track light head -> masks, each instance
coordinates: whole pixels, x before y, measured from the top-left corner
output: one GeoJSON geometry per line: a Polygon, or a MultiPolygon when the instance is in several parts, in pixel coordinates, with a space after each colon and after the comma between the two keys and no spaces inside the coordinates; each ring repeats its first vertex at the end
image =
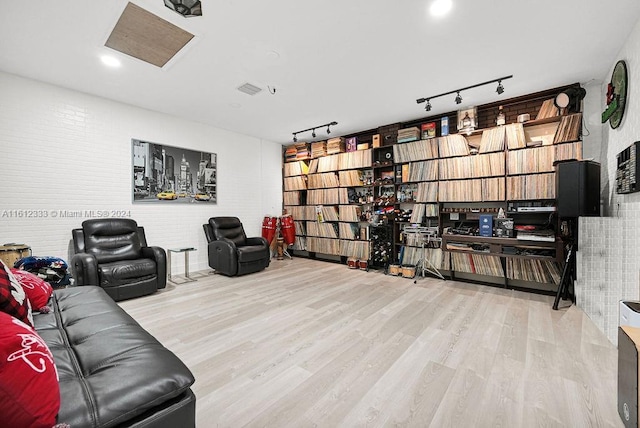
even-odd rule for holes
{"type": "Polygon", "coordinates": [[[293,141],[294,143],[297,142],[297,135],[295,132],[293,135],[293,141]]]}
{"type": "Polygon", "coordinates": [[[499,80],[497,90],[496,88],[496,92],[500,95],[504,92],[504,88],[501,82],[501,80],[499,80]]]}
{"type": "Polygon", "coordinates": [[[312,129],[312,137],[315,138],[316,138],[316,134],[315,129],[316,128],[312,129]]]}
{"type": "Polygon", "coordinates": [[[432,106],[429,99],[427,99],[426,102],[425,110],[428,112],[429,111],[431,111],[432,107],[432,106]]]}
{"type": "Polygon", "coordinates": [[[331,133],[330,129],[330,125],[328,125],[327,128],[326,133],[329,134],[331,133]]]}
{"type": "Polygon", "coordinates": [[[462,100],[462,98],[459,91],[458,91],[455,99],[455,103],[457,104],[461,104],[462,100]]]}

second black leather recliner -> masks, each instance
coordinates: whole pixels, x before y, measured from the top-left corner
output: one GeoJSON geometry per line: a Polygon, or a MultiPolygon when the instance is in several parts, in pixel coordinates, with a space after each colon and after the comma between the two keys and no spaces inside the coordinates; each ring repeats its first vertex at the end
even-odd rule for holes
{"type": "Polygon", "coordinates": [[[260,271],[270,265],[270,250],[267,241],[262,237],[247,237],[242,224],[237,217],[213,217],[203,226],[208,243],[208,258],[209,266],[217,272],[230,276],[242,275],[260,271]]]}

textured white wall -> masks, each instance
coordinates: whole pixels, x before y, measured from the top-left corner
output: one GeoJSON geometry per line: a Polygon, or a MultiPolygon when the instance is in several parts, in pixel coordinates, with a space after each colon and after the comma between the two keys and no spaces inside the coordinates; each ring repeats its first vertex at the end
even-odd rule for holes
{"type": "Polygon", "coordinates": [[[583,120],[583,159],[592,159],[599,162],[602,157],[601,153],[603,148],[602,138],[601,110],[604,102],[601,92],[602,82],[592,81],[583,85],[587,92],[587,94],[583,102],[583,109],[584,113],[583,120]]]}
{"type": "MultiPolygon", "coordinates": [[[[580,249],[577,260],[578,268],[578,279],[576,287],[577,303],[604,332],[612,343],[617,343],[618,310],[618,300],[638,300],[640,296],[639,286],[640,256],[640,193],[621,195],[615,194],[616,155],[634,142],[640,140],[640,20],[616,58],[626,60],[629,74],[628,100],[624,118],[622,124],[614,130],[607,124],[601,126],[602,140],[603,144],[600,153],[603,180],[602,193],[604,200],[606,218],[580,218],[580,249]]],[[[601,88],[601,95],[603,100],[614,64],[613,62],[606,81],[601,88]]],[[[599,112],[603,111],[605,106],[603,101],[599,112]]]]}
{"type": "MultiPolygon", "coordinates": [[[[202,226],[211,216],[230,215],[240,217],[249,236],[260,235],[263,216],[281,212],[282,200],[281,167],[282,149],[279,144],[150,111],[0,72],[0,244],[15,242],[30,245],[35,255],[53,255],[67,260],[71,229],[78,227],[86,217],[84,210],[101,210],[111,215],[113,211],[124,211],[145,228],[149,244],[165,247],[194,246],[198,251],[191,256],[191,271],[208,269],[206,243],[202,226]],[[195,150],[218,153],[218,203],[185,205],[156,204],[134,204],[131,200],[131,138],[195,150]],[[78,210],[84,213],[79,217],[62,217],[64,212],[78,210]]],[[[183,257],[175,257],[173,267],[176,272],[183,270],[183,257]]]]}

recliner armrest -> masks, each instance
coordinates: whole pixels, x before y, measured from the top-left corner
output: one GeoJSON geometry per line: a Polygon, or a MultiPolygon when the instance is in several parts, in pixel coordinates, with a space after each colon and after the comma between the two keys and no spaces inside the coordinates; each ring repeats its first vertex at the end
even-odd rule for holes
{"type": "Polygon", "coordinates": [[[143,257],[151,259],[156,262],[158,279],[157,277],[158,285],[157,289],[162,289],[166,287],[167,275],[167,268],[166,253],[164,249],[160,247],[154,246],[148,247],[141,247],[141,253],[143,257]]]}
{"type": "Polygon", "coordinates": [[[251,237],[246,239],[246,245],[264,245],[265,247],[269,247],[268,241],[263,237],[251,237]]]}
{"type": "Polygon", "coordinates": [[[223,237],[214,242],[222,242],[226,244],[232,249],[234,253],[237,251],[237,247],[234,241],[230,239],[223,237]]]}
{"type": "Polygon", "coordinates": [[[92,255],[88,253],[77,253],[72,257],[71,264],[72,275],[75,279],[75,285],[100,285],[98,274],[98,264],[96,258],[92,255]]]}
{"type": "Polygon", "coordinates": [[[235,243],[231,240],[226,238],[221,238],[221,239],[213,241],[208,244],[209,251],[216,249],[216,251],[220,251],[225,254],[228,254],[231,258],[231,256],[235,257],[237,250],[235,243]]]}

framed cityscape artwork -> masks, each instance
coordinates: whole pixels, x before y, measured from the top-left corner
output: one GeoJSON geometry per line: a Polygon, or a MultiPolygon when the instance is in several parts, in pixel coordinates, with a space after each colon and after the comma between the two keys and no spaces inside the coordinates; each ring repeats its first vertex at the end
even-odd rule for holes
{"type": "Polygon", "coordinates": [[[132,138],[132,202],[149,203],[179,204],[192,203],[217,203],[217,154],[203,152],[138,140],[132,138]]]}

